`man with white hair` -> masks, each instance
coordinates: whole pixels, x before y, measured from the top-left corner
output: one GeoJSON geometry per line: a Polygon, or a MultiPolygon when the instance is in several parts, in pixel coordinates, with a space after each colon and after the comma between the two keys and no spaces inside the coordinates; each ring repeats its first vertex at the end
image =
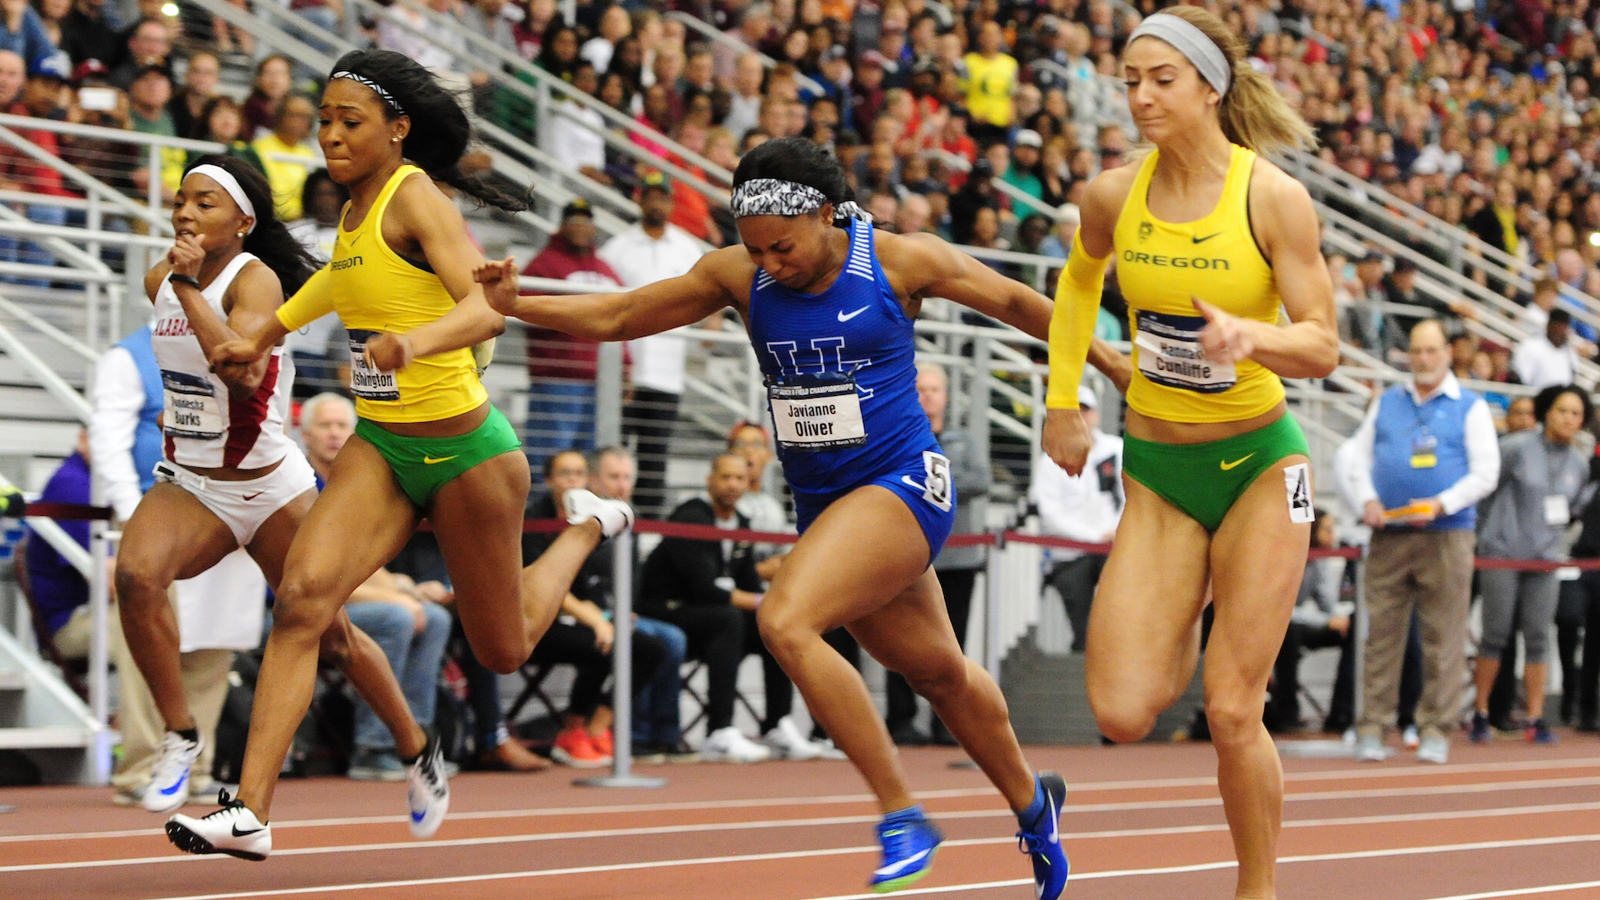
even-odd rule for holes
{"type": "Polygon", "coordinates": [[[1418,761],[1445,764],[1461,710],[1461,691],[1467,676],[1464,650],[1471,595],[1477,502],[1496,488],[1501,459],[1492,416],[1484,399],[1460,386],[1451,370],[1444,328],[1437,319],[1418,322],[1409,335],[1410,382],[1391,387],[1374,402],[1360,427],[1338,456],[1367,526],[1373,529],[1365,578],[1370,627],[1365,649],[1363,704],[1358,730],[1357,759],[1381,762],[1388,754],[1383,745],[1384,730],[1395,721],[1403,653],[1413,608],[1423,637],[1424,691],[1415,718],[1421,737],[1418,761]]]}
{"type": "MultiPolygon", "coordinates": [[[[1091,429],[1093,441],[1081,476],[1070,476],[1045,454],[1041,452],[1029,498],[1038,509],[1044,534],[1090,543],[1112,543],[1125,501],[1121,476],[1123,439],[1100,431],[1099,399],[1088,386],[1079,386],[1079,400],[1085,424],[1091,429]]],[[[1091,602],[1107,557],[1103,554],[1067,549],[1052,549],[1048,555],[1052,566],[1049,581],[1061,597],[1073,634],[1071,652],[1084,653],[1091,602]]]]}
{"type": "Polygon", "coordinates": [[[902,234],[913,234],[930,230],[931,218],[931,207],[926,197],[920,194],[908,192],[900,201],[898,211],[894,221],[896,232],[902,234]]]}

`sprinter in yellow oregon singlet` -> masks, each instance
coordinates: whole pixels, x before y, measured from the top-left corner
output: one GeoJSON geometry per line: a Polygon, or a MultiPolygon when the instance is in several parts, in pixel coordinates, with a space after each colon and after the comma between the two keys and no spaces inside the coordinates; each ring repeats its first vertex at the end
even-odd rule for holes
{"type": "Polygon", "coordinates": [[[1082,470],[1090,440],[1077,406],[1077,388],[1107,266],[1113,259],[1135,332],[1124,457],[1126,505],[1091,613],[1086,647],[1088,695],[1102,733],[1117,741],[1140,740],[1191,681],[1199,650],[1199,621],[1209,585],[1215,612],[1204,670],[1206,712],[1219,761],[1218,782],[1239,862],[1237,898],[1274,898],[1276,841],[1281,826],[1282,774],[1274,744],[1262,725],[1261,702],[1301,582],[1314,514],[1306,442],[1287,409],[1281,377],[1324,377],[1339,360],[1331,287],[1320,251],[1315,210],[1304,188],[1257,154],[1311,144],[1311,130],[1241,55],[1241,46],[1220,20],[1196,6],[1178,6],[1146,18],[1130,37],[1123,59],[1131,113],[1142,134],[1155,148],[1136,165],[1101,173],[1087,188],[1080,229],[1060,284],[1051,329],[1051,371],[1044,442],[1046,452],[1071,473],[1082,470]]]}
{"type": "MultiPolygon", "coordinates": [[[[332,179],[350,188],[333,259],[264,325],[264,332],[219,345],[210,355],[214,367],[246,365],[261,357],[287,332],[336,311],[351,333],[352,387],[360,420],[289,549],[257,692],[273,701],[255,705],[238,798],[205,818],[173,817],[167,832],[184,851],[261,858],[270,850],[269,806],[281,763],[311,700],[319,637],[357,587],[399,552],[423,517],[429,519],[447,565],[462,626],[479,659],[498,672],[515,671],[549,627],[581,564],[605,534],[614,534],[631,521],[631,509],[580,490],[564,498],[569,526],[533,566],[522,568],[520,539],[530,471],[516,435],[504,416],[488,403],[471,349],[504,331],[505,319],[488,306],[472,271],[483,263],[458,210],[435,182],[505,209],[523,209],[522,202],[462,173],[457,165],[471,138],[467,118],[453,97],[413,60],[391,51],[356,51],[338,60],[321,101],[319,138],[332,179]]],[[[426,749],[409,765],[412,833],[425,837],[437,828],[448,804],[438,740],[430,735],[426,749]]]]}

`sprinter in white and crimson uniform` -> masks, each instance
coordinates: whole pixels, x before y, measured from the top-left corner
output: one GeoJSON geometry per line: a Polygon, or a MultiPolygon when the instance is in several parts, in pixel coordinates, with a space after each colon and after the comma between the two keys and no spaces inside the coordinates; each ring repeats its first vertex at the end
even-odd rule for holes
{"type": "MultiPolygon", "coordinates": [[[[1045,338],[1051,303],[1020,282],[1006,279],[934,236],[876,233],[854,204],[838,161],[808,140],[769,141],[745,156],[736,170],[731,205],[743,244],[706,254],[689,273],[623,294],[518,298],[512,260],[485,266],[478,274],[490,303],[499,311],[567,334],[601,340],[630,339],[694,323],[731,305],[744,318],[764,373],[786,475],[795,496],[801,537],[763,598],[754,603],[763,640],[800,689],[810,710],[866,779],[885,815],[877,830],[884,856],[869,882],[879,892],[902,888],[926,874],[942,836],[911,796],[892,744],[859,674],[820,636],[844,625],[867,651],[922,693],[1018,815],[1022,848],[1032,856],[1037,896],[1054,900],[1065,887],[1068,869],[1056,826],[1066,787],[1059,775],[1032,773],[1009,725],[1005,702],[992,678],[963,657],[930,564],[950,533],[954,503],[947,462],[919,405],[915,385],[913,324],[925,296],[944,297],[1045,338]]],[[[1127,362],[1102,345],[1090,351],[1096,364],[1126,386],[1127,362]]]]}
{"type": "MultiPolygon", "coordinates": [[[[142,804],[152,812],[171,812],[189,800],[188,772],[201,747],[179,672],[179,633],[167,590],[175,580],[199,574],[243,546],[276,589],[289,545],[316,494],[315,475],[302,453],[284,432],[293,369],[278,347],[258,364],[211,373],[206,350],[273,316],[286,291],[298,289],[317,266],[273,214],[269,184],[253,168],[229,157],[207,156],[186,172],[172,212],[177,240],[165,259],[146,275],[146,289],[155,305],[153,346],[164,389],[163,458],[155,467],[157,480],[125,526],[116,575],[120,612],[129,649],[169,729],[142,804]]],[[[323,638],[323,653],[339,665],[394,733],[402,754],[426,760],[427,736],[414,721],[381,648],[341,617],[323,638]]],[[[436,828],[448,802],[443,780],[420,762],[412,766],[412,830],[423,837],[436,828]]],[[[237,855],[262,857],[270,847],[242,846],[237,855]]]]}

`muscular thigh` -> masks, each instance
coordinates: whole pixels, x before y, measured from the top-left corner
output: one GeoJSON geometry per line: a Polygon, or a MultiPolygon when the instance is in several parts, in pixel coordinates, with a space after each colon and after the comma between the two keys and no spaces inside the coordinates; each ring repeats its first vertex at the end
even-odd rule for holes
{"type": "Polygon", "coordinates": [[[1311,527],[1310,522],[1292,522],[1283,469],[1307,461],[1299,455],[1286,458],[1261,474],[1229,511],[1211,544],[1211,578],[1215,616],[1207,649],[1206,677],[1209,690],[1223,677],[1263,688],[1282,642],[1306,567],[1311,527]]]}
{"type": "Polygon", "coordinates": [[[932,570],[928,571],[879,609],[849,624],[846,629],[871,656],[892,671],[915,675],[964,658],[949,618],[940,583],[932,570]]]}
{"type": "Polygon", "coordinates": [[[800,625],[819,634],[857,621],[884,607],[925,575],[937,586],[928,566],[929,546],[916,518],[897,495],[882,487],[866,485],[837,500],[819,515],[785,560],[760,609],[764,622],[776,618],[800,625]]]}
{"type": "Polygon", "coordinates": [[[194,577],[209,569],[238,548],[237,540],[229,527],[188,490],[168,482],[159,482],[143,497],[125,528],[118,552],[118,564],[168,583],[175,580],[194,577]]]}
{"type": "Polygon", "coordinates": [[[282,568],[285,592],[295,591],[343,603],[352,592],[397,554],[416,528],[418,513],[397,484],[386,461],[372,445],[358,437],[351,437],[336,459],[327,484],[309,508],[289,546],[282,568]]]}
{"type": "Polygon", "coordinates": [[[1203,605],[1208,574],[1209,535],[1198,523],[1136,480],[1124,476],[1126,503],[1112,550],[1101,575],[1091,608],[1086,649],[1087,677],[1092,691],[1099,686],[1149,699],[1164,698],[1176,681],[1190,677],[1177,671],[1198,639],[1198,621],[1203,605]]]}
{"type": "Polygon", "coordinates": [[[307,490],[271,515],[257,530],[254,538],[246,549],[261,570],[272,590],[276,592],[279,587],[288,550],[318,495],[315,490],[307,490]]]}
{"type": "Polygon", "coordinates": [[[527,459],[520,451],[502,454],[475,466],[440,488],[428,513],[455,592],[457,608],[469,636],[488,633],[516,635],[519,641],[526,628],[520,601],[521,547],[522,524],[530,482],[527,459]]]}

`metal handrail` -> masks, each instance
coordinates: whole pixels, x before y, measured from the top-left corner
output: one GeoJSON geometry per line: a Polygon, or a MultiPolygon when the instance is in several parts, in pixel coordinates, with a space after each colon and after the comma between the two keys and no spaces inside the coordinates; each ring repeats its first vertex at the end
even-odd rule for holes
{"type": "Polygon", "coordinates": [[[592,191],[591,199],[601,199],[624,212],[637,216],[642,214],[638,204],[613,188],[589,178],[567,163],[552,156],[536,146],[522,141],[491,122],[479,119],[474,122],[474,127],[484,134],[504,144],[515,145],[518,152],[524,152],[536,163],[559,173],[565,177],[583,184],[592,191]]]}
{"type": "MultiPolygon", "coordinates": [[[[778,65],[776,60],[755,48],[743,43],[697,18],[684,12],[674,10],[666,12],[664,17],[678,22],[719,44],[741,52],[754,52],[762,62],[764,68],[771,69],[778,65]]],[[[805,88],[818,95],[825,93],[824,85],[796,70],[795,79],[805,88]]]]}
{"type": "MultiPolygon", "coordinates": [[[[0,142],[8,143],[20,150],[25,154],[71,180],[85,190],[149,224],[158,232],[170,235],[173,231],[170,222],[147,207],[139,204],[84,172],[76,166],[62,160],[39,147],[0,122],[0,142]]],[[[113,135],[121,136],[131,133],[108,129],[103,130],[113,135]]],[[[25,119],[29,123],[37,120],[25,119]]],[[[35,198],[34,203],[42,202],[35,198]]],[[[83,128],[92,126],[73,126],[83,128]]]]}
{"type": "Polygon", "coordinates": [[[26,309],[6,298],[0,296],[0,311],[10,315],[60,344],[87,362],[96,363],[102,356],[92,348],[26,309]]]}
{"type": "Polygon", "coordinates": [[[57,373],[47,365],[8,328],[0,324],[0,349],[21,364],[39,383],[45,390],[65,405],[79,421],[87,426],[93,411],[92,405],[57,373]]]}
{"type": "Polygon", "coordinates": [[[125,144],[134,144],[149,147],[168,147],[198,152],[223,152],[227,148],[219,143],[143,133],[130,130],[117,129],[73,123],[64,121],[6,114],[0,114],[0,124],[15,129],[43,131],[80,137],[98,138],[125,144]]]}

